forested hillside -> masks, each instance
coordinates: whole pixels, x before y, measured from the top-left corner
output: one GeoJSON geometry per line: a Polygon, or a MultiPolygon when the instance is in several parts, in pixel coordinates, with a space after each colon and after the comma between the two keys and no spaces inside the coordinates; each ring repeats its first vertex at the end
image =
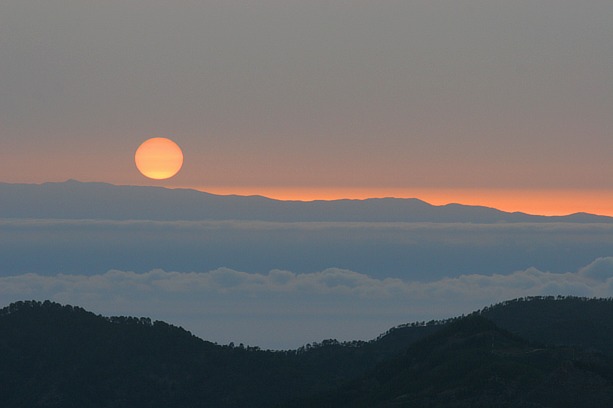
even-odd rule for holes
{"type": "Polygon", "coordinates": [[[551,345],[570,345],[601,352],[613,355],[613,299],[591,299],[576,297],[561,297],[547,296],[545,297],[530,297],[508,301],[485,308],[478,313],[504,328],[530,340],[551,345]]]}
{"type": "Polygon", "coordinates": [[[476,313],[449,323],[438,332],[411,345],[406,352],[381,364],[365,376],[325,395],[295,402],[287,407],[466,407],[599,407],[610,406],[613,401],[613,368],[611,359],[603,355],[583,352],[572,348],[555,348],[535,345],[498,327],[492,322],[476,313]]]}
{"type": "Polygon", "coordinates": [[[473,406],[479,404],[502,406],[520,401],[531,401],[533,407],[546,406],[545,401],[559,401],[554,406],[576,406],[579,397],[584,407],[613,402],[611,350],[606,340],[611,328],[612,301],[607,299],[556,298],[548,297],[515,300],[485,308],[468,316],[439,321],[413,323],[394,328],[371,341],[340,342],[330,339],[294,350],[270,351],[243,345],[218,345],[198,338],[181,328],[146,318],[99,316],[78,307],[32,301],[13,303],[0,311],[0,407],[209,407],[406,406],[434,404],[438,406],[473,406]]]}
{"type": "Polygon", "coordinates": [[[344,343],[328,340],[287,351],[266,351],[250,346],[219,345],[199,339],[183,329],[159,321],[153,322],[147,318],[119,317],[101,317],[77,307],[63,306],[56,303],[27,301],[14,303],[0,311],[0,384],[0,407],[80,407],[89,406],[112,407],[166,407],[170,406],[263,407],[288,399],[329,390],[364,372],[403,346],[398,342],[382,349],[374,342],[357,341],[344,343]]]}

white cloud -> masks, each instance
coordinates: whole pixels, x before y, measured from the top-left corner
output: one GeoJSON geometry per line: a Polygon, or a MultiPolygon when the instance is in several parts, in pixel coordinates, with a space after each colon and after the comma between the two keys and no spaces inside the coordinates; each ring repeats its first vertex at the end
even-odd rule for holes
{"type": "Polygon", "coordinates": [[[417,320],[450,317],[511,298],[539,295],[613,296],[613,257],[599,258],[575,272],[550,272],[531,268],[506,275],[495,274],[491,275],[471,274],[429,282],[408,281],[390,278],[380,279],[345,269],[332,268],[310,273],[296,273],[284,270],[273,270],[267,273],[250,273],[223,268],[205,272],[170,272],[158,269],[143,273],[115,270],[92,276],[59,274],[54,276],[27,274],[0,278],[0,294],[5,302],[28,299],[47,299],[82,306],[99,313],[148,316],[184,326],[204,338],[222,342],[236,341],[273,347],[292,347],[329,337],[345,339],[371,338],[394,325],[417,320]]]}
{"type": "Polygon", "coordinates": [[[593,262],[579,270],[579,274],[583,276],[595,279],[601,280],[605,280],[613,278],[613,257],[602,257],[593,261],[593,262]]]}
{"type": "Polygon", "coordinates": [[[548,294],[554,289],[560,294],[573,294],[587,296],[613,296],[610,287],[613,280],[613,257],[602,257],[575,272],[554,273],[531,268],[506,275],[496,274],[491,275],[471,274],[429,282],[408,281],[392,278],[380,279],[346,269],[332,268],[310,273],[296,273],[284,270],[273,270],[265,274],[242,272],[227,268],[221,268],[206,272],[169,272],[159,269],[144,273],[114,270],[94,276],[59,274],[54,276],[44,276],[32,273],[0,278],[0,293],[6,296],[89,294],[154,293],[159,295],[190,294],[295,294],[326,296],[345,296],[368,299],[415,298],[419,299],[444,300],[471,298],[507,298],[517,296],[548,294]]]}

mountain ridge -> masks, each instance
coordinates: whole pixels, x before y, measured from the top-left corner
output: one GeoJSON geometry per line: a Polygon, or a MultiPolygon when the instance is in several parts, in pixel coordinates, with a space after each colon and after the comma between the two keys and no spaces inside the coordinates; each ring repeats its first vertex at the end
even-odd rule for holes
{"type": "Polygon", "coordinates": [[[149,220],[169,221],[180,220],[242,220],[292,222],[427,222],[450,223],[515,223],[528,222],[613,223],[613,217],[582,213],[577,213],[564,216],[551,216],[533,215],[520,212],[505,212],[491,207],[464,205],[454,203],[436,206],[416,198],[382,198],[299,201],[283,201],[259,196],[217,195],[192,189],[145,186],[127,186],[98,182],[84,182],[69,180],[65,182],[51,182],[40,184],[20,184],[0,183],[0,218],[69,219],[149,220]]]}
{"type": "MultiPolygon", "coordinates": [[[[554,296],[516,299],[444,321],[415,324],[389,331],[371,341],[340,342],[327,340],[294,350],[268,351],[249,346],[219,345],[200,339],[182,328],[146,318],[100,316],[79,307],[63,305],[48,301],[20,301],[0,309],[0,381],[7,386],[0,388],[0,404],[4,407],[154,407],[171,406],[194,407],[207,406],[224,407],[383,407],[434,404],[441,407],[474,406],[508,406],[512,403],[531,401],[533,406],[575,406],[583,400],[590,406],[605,406],[613,401],[613,354],[594,351],[589,343],[576,347],[546,328],[540,332],[550,335],[546,345],[521,335],[539,328],[540,322],[531,320],[534,309],[545,307],[548,317],[567,322],[569,334],[576,329],[574,316],[565,316],[569,309],[595,323],[610,320],[613,313],[613,299],[594,299],[554,296]],[[511,315],[525,322],[511,330],[485,315],[493,310],[511,310],[511,315]]],[[[606,335],[611,336],[612,327],[603,327],[606,335]]]]}
{"type": "Polygon", "coordinates": [[[472,314],[463,318],[455,319],[433,334],[409,345],[406,351],[383,362],[366,374],[330,392],[289,403],[287,408],[318,407],[340,407],[355,408],[427,406],[444,407],[473,407],[478,406],[495,407],[597,407],[608,406],[613,400],[613,374],[610,357],[572,348],[562,348],[535,344],[504,329],[479,314],[472,314]]]}

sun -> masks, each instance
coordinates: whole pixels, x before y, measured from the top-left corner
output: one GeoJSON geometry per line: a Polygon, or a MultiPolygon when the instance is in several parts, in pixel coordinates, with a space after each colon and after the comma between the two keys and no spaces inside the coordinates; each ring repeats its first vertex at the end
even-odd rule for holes
{"type": "Polygon", "coordinates": [[[173,141],[167,138],[156,137],[147,140],[140,145],[136,151],[135,156],[135,164],[139,171],[145,176],[152,179],[161,180],[170,178],[177,174],[183,165],[183,154],[181,148],[173,141]]]}

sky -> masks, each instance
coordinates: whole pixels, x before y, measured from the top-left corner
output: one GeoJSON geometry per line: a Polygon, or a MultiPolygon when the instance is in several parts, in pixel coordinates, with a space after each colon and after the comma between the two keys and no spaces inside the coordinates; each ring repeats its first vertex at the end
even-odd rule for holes
{"type": "Polygon", "coordinates": [[[613,4],[608,0],[481,1],[477,0],[417,1],[294,1],[262,0],[257,2],[132,0],[96,2],[69,0],[7,0],[0,3],[0,182],[34,183],[72,179],[120,184],[188,187],[226,194],[259,194],[285,199],[304,199],[382,196],[417,197],[437,203],[458,202],[547,214],[583,211],[613,214],[613,186],[613,24],[613,4]],[[183,169],[175,178],[158,183],[144,178],[134,167],[133,154],[140,143],[151,137],[170,137],[182,147],[186,158],[183,169]]]}
{"type": "MultiPolygon", "coordinates": [[[[612,0],[379,0],[260,0],[256,1],[214,0],[1,0],[0,5],[0,183],[42,183],[75,180],[126,185],[189,188],[221,194],[258,195],[291,200],[385,197],[415,197],[439,206],[452,202],[546,215],[588,212],[613,216],[613,6],[612,0]],[[183,149],[183,169],[172,179],[158,181],[145,178],[135,167],[134,154],[141,143],[152,137],[171,138],[183,149]]],[[[327,338],[368,340],[397,324],[454,316],[519,296],[544,295],[613,296],[613,227],[607,223],[481,224],[405,223],[295,223],[244,221],[61,220],[4,218],[0,207],[0,304],[27,299],[50,300],[77,305],[105,315],[145,316],[179,325],[210,341],[242,343],[269,348],[292,348],[327,338]]]]}

